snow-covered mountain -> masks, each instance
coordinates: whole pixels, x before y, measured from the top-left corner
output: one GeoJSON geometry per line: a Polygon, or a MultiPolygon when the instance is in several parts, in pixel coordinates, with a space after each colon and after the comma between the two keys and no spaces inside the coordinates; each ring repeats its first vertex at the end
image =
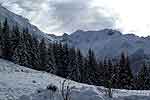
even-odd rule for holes
{"type": "Polygon", "coordinates": [[[80,30],[75,32],[70,35],[70,43],[74,46],[81,49],[81,50],[86,51],[90,48],[92,48],[95,52],[97,56],[102,57],[113,57],[118,56],[122,53],[121,52],[129,53],[127,54],[131,55],[135,53],[138,53],[138,55],[143,54],[150,55],[150,40],[149,38],[139,37],[133,34],[128,34],[124,35],[120,32],[115,30],[107,29],[103,29],[105,30],[95,31],[84,31],[80,30]]]}
{"type": "Polygon", "coordinates": [[[35,26],[31,24],[30,24],[29,20],[19,15],[15,14],[12,12],[8,10],[1,5],[0,6],[0,21],[2,22],[7,18],[8,21],[10,26],[12,27],[12,26],[17,24],[18,25],[20,29],[27,28],[28,28],[30,33],[32,33],[33,36],[39,39],[45,38],[45,40],[50,41],[52,41],[53,40],[51,36],[49,36],[41,31],[35,26]]]}
{"type": "MultiPolygon", "coordinates": [[[[1,59],[0,60],[0,100],[63,100],[61,96],[61,84],[65,79],[56,76],[51,74],[45,73],[47,72],[42,72],[30,69],[23,66],[20,66],[13,63],[12,62],[1,59]],[[50,84],[54,85],[59,89],[55,92],[53,92],[45,88],[50,84]]],[[[67,82],[66,84],[70,83],[69,84],[69,87],[75,87],[72,89],[71,96],[71,100],[110,100],[106,95],[106,91],[107,89],[103,87],[98,87],[96,86],[83,84],[72,81],[65,81],[67,82]]],[[[113,100],[138,100],[149,100],[150,98],[150,91],[146,91],[126,90],[122,90],[114,89],[113,91],[113,95],[114,99],[113,100]]]]}
{"type": "Polygon", "coordinates": [[[132,62],[132,67],[134,72],[136,72],[140,69],[141,63],[146,61],[149,62],[150,56],[150,37],[140,37],[133,34],[123,34],[120,32],[116,30],[108,29],[103,29],[105,30],[95,31],[87,31],[79,30],[75,32],[70,35],[66,35],[62,37],[59,40],[63,41],[61,42],[66,42],[70,44],[72,46],[81,49],[85,55],[89,49],[89,48],[93,49],[97,57],[102,59],[106,57],[111,58],[115,58],[119,56],[123,52],[128,54],[129,55],[132,62]]]}

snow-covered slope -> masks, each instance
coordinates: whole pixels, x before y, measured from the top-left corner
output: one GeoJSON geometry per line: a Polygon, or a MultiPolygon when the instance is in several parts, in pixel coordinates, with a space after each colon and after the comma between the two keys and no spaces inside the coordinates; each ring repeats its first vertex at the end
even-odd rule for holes
{"type": "MultiPolygon", "coordinates": [[[[61,84],[64,80],[64,79],[51,74],[46,73],[37,71],[20,66],[8,61],[1,59],[0,60],[0,100],[58,100],[62,100],[61,94],[59,90],[57,90],[56,93],[46,89],[46,87],[50,84],[52,84],[58,87],[60,90],[61,84]],[[52,99],[52,94],[54,98],[55,99],[52,99]]],[[[66,81],[69,82],[70,87],[75,87],[72,89],[71,96],[72,100],[109,100],[107,96],[105,94],[106,89],[102,87],[97,87],[95,86],[78,83],[71,81],[66,81]]],[[[125,100],[123,99],[118,99],[121,98],[134,98],[134,99],[127,99],[130,100],[135,100],[136,97],[137,100],[142,100],[141,98],[145,98],[143,100],[149,100],[150,98],[150,91],[142,91],[122,90],[113,90],[113,94],[114,100],[125,100]]]]}
{"type": "Polygon", "coordinates": [[[22,16],[14,14],[14,13],[8,10],[1,5],[0,6],[0,21],[2,22],[7,18],[8,21],[10,26],[15,25],[17,24],[21,30],[23,28],[28,28],[30,33],[32,33],[34,37],[38,38],[39,39],[45,38],[47,41],[51,41],[52,39],[53,38],[49,36],[41,31],[35,26],[31,24],[30,23],[28,19],[22,17],[22,16]]]}

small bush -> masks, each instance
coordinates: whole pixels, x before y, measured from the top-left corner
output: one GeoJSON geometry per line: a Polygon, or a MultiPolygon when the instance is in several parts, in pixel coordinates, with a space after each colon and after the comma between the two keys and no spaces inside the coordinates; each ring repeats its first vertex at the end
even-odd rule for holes
{"type": "Polygon", "coordinates": [[[36,92],[39,93],[43,93],[41,92],[46,91],[42,88],[39,88],[39,90],[38,88],[36,92]]]}
{"type": "Polygon", "coordinates": [[[56,92],[58,88],[58,87],[52,84],[51,84],[47,86],[47,90],[52,90],[50,91],[56,92]]]}
{"type": "Polygon", "coordinates": [[[36,83],[35,79],[34,81],[33,79],[32,83],[36,83]]]}
{"type": "Polygon", "coordinates": [[[23,68],[22,70],[21,68],[21,72],[24,72],[23,68]]]}
{"type": "Polygon", "coordinates": [[[41,90],[37,90],[37,93],[41,93],[41,90]]]}

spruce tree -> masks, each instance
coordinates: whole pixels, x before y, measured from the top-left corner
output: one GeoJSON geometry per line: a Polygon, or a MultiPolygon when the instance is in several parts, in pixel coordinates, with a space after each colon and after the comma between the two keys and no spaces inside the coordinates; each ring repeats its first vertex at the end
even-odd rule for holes
{"type": "Polygon", "coordinates": [[[53,50],[54,60],[55,58],[56,70],[56,75],[60,75],[59,71],[61,71],[59,69],[60,63],[61,65],[60,60],[60,50],[57,42],[54,42],[52,46],[53,50]]]}
{"type": "Polygon", "coordinates": [[[80,74],[79,69],[77,65],[77,63],[76,50],[73,48],[71,48],[69,54],[69,59],[70,59],[69,63],[69,67],[70,71],[69,76],[72,80],[79,81],[80,79],[78,78],[81,78],[77,75],[80,74]]]}
{"type": "Polygon", "coordinates": [[[39,49],[40,63],[39,70],[43,70],[43,71],[48,69],[48,65],[47,61],[48,61],[47,49],[46,44],[44,39],[42,39],[39,45],[39,49]]]}
{"type": "Polygon", "coordinates": [[[83,68],[85,68],[84,63],[84,58],[80,50],[78,48],[77,50],[76,58],[77,62],[76,60],[77,72],[79,73],[75,73],[78,75],[76,77],[78,78],[78,82],[84,82],[84,73],[85,69],[83,68]]]}
{"type": "Polygon", "coordinates": [[[37,71],[40,66],[40,62],[39,49],[39,41],[37,39],[33,38],[32,39],[31,46],[31,50],[30,54],[31,58],[30,61],[30,65],[31,65],[33,69],[37,69],[37,71]]]}
{"type": "Polygon", "coordinates": [[[112,82],[113,84],[113,88],[120,88],[121,87],[120,83],[119,83],[121,79],[120,78],[120,68],[121,68],[119,63],[118,62],[114,65],[113,74],[114,72],[113,76],[114,74],[112,82]]]}
{"type": "Polygon", "coordinates": [[[3,29],[2,24],[0,21],[0,37],[3,29]]]}
{"type": "Polygon", "coordinates": [[[114,76],[115,75],[114,71],[114,67],[111,60],[109,58],[108,63],[107,69],[108,75],[107,85],[110,89],[110,86],[112,89],[114,76]]]}
{"type": "Polygon", "coordinates": [[[47,71],[54,74],[56,73],[56,65],[55,58],[53,50],[53,46],[52,45],[54,44],[49,43],[48,50],[48,63],[49,69],[47,71]]]}
{"type": "Polygon", "coordinates": [[[89,49],[87,59],[88,60],[87,65],[88,71],[87,69],[88,73],[88,83],[91,84],[95,84],[95,85],[99,83],[97,80],[99,78],[97,70],[97,63],[94,53],[91,49],[89,49]]]}
{"type": "Polygon", "coordinates": [[[98,70],[99,76],[99,84],[100,86],[104,86],[105,84],[105,79],[106,81],[105,76],[106,78],[105,74],[106,70],[104,66],[104,64],[101,60],[100,62],[99,60],[97,70],[98,70]]]}
{"type": "Polygon", "coordinates": [[[83,77],[82,79],[83,83],[91,84],[89,78],[89,71],[88,62],[88,58],[86,56],[84,59],[84,69],[83,67],[84,71],[82,72],[83,74],[82,78],[83,77]]]}
{"type": "Polygon", "coordinates": [[[69,55],[69,51],[68,44],[63,44],[62,47],[62,53],[61,51],[62,57],[61,62],[63,71],[66,76],[69,77],[68,74],[69,76],[69,59],[70,61],[69,55]]]}
{"type": "Polygon", "coordinates": [[[3,28],[2,27],[2,23],[0,21],[0,58],[2,55],[2,32],[3,28]]]}
{"type": "Polygon", "coordinates": [[[20,36],[19,43],[15,49],[13,56],[13,60],[14,62],[23,66],[27,66],[28,68],[28,56],[27,58],[28,55],[26,49],[27,51],[26,47],[27,49],[26,45],[25,40],[26,42],[24,35],[25,34],[21,34],[20,36]]]}
{"type": "Polygon", "coordinates": [[[142,67],[140,72],[138,73],[137,82],[137,88],[143,90],[145,90],[150,89],[150,72],[146,65],[147,64],[143,64],[143,67],[142,67]]]}
{"type": "MultiPolygon", "coordinates": [[[[14,53],[15,50],[19,44],[20,38],[21,38],[19,29],[17,25],[13,26],[13,28],[11,34],[11,48],[12,54],[11,54],[13,57],[14,53]]],[[[13,60],[13,59],[12,58],[12,60],[13,60]]]]}
{"type": "Polygon", "coordinates": [[[32,46],[33,46],[32,41],[33,39],[31,35],[28,30],[28,28],[25,28],[23,31],[24,41],[26,48],[25,50],[27,54],[26,57],[27,55],[27,61],[28,59],[27,63],[28,61],[28,67],[32,68],[33,67],[32,64],[33,63],[32,58],[33,60],[32,56],[34,52],[32,46]]]}
{"type": "Polygon", "coordinates": [[[120,67],[119,71],[118,75],[119,73],[119,81],[118,79],[119,82],[118,83],[120,88],[132,89],[130,88],[132,88],[133,76],[130,68],[130,64],[128,56],[124,56],[126,55],[123,53],[121,55],[120,63],[119,67],[120,67]]]}
{"type": "Polygon", "coordinates": [[[55,56],[57,69],[56,74],[59,76],[66,78],[67,76],[65,70],[67,70],[63,67],[66,67],[62,65],[63,55],[63,49],[61,48],[63,48],[61,43],[55,43],[54,48],[53,46],[55,56]]]}
{"type": "Polygon", "coordinates": [[[11,58],[11,48],[10,50],[11,46],[11,42],[10,44],[11,39],[10,34],[10,30],[7,19],[6,18],[3,24],[2,36],[1,34],[2,38],[2,52],[3,50],[2,54],[3,58],[10,60],[11,58]]]}

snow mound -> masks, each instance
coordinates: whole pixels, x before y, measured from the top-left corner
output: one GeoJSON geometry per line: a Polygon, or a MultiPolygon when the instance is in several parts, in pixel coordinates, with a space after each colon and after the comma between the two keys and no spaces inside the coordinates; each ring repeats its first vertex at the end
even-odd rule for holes
{"type": "MultiPolygon", "coordinates": [[[[17,65],[11,62],[6,60],[0,59],[0,100],[62,100],[61,92],[60,91],[62,84],[62,83],[65,79],[58,77],[54,75],[43,72],[36,71],[22,66],[17,65]],[[47,89],[47,86],[51,84],[57,86],[58,90],[55,92],[53,92],[47,89]]],[[[102,87],[98,87],[96,86],[83,84],[68,80],[67,83],[71,87],[75,87],[72,89],[71,96],[72,100],[109,100],[109,99],[106,95],[106,88],[102,87]]],[[[141,98],[146,98],[142,100],[148,100],[149,100],[150,92],[150,91],[146,91],[126,90],[119,90],[115,89],[114,91],[113,89],[113,94],[114,100],[134,100],[135,97],[137,100],[141,100],[143,99],[141,98]],[[132,99],[127,99],[130,98],[132,99]]]]}
{"type": "MultiPolygon", "coordinates": [[[[100,95],[94,92],[94,89],[93,91],[89,88],[90,89],[83,88],[82,92],[81,90],[79,91],[78,89],[74,89],[71,94],[72,94],[71,96],[71,100],[105,100],[103,96],[102,98],[102,95],[100,95]]],[[[61,93],[59,92],[57,92],[53,93],[52,91],[44,90],[40,93],[33,94],[30,96],[21,96],[19,100],[63,100],[62,97],[61,93]],[[27,99],[24,99],[25,98],[27,99]]]]}
{"type": "MultiPolygon", "coordinates": [[[[113,90],[113,98],[109,98],[109,97],[105,95],[105,91],[106,89],[101,87],[99,91],[95,86],[84,86],[80,88],[76,88],[72,89],[71,95],[71,99],[69,100],[150,100],[150,91],[138,91],[124,90],[126,91],[118,90],[113,90]],[[138,93],[142,92],[141,93],[141,94],[138,93]]],[[[40,93],[36,93],[38,92],[32,94],[28,96],[24,95],[19,98],[18,100],[65,100],[61,98],[63,97],[62,96],[60,91],[54,92],[53,92],[49,90],[44,89],[43,91],[42,88],[40,93]]]]}
{"type": "Polygon", "coordinates": [[[49,85],[51,80],[56,81],[60,80],[61,79],[57,79],[57,77],[53,75],[46,73],[37,71],[21,66],[18,65],[6,60],[0,59],[0,100],[16,100],[16,98],[18,98],[23,95],[28,95],[32,93],[38,89],[41,88],[46,88],[47,85],[49,85]]]}

